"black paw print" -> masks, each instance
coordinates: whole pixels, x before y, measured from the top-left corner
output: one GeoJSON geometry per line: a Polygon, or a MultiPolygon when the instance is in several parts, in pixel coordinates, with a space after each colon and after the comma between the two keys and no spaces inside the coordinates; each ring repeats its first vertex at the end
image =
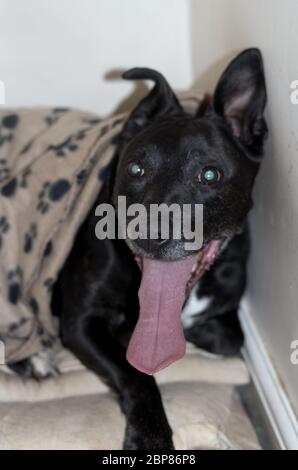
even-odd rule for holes
{"type": "Polygon", "coordinates": [[[10,172],[10,171],[7,165],[7,161],[4,159],[0,159],[0,182],[2,181],[9,176],[10,172]]]}
{"type": "Polygon", "coordinates": [[[44,348],[51,348],[53,347],[56,340],[55,336],[51,335],[47,335],[47,337],[42,339],[41,342],[44,348]]]}
{"type": "Polygon", "coordinates": [[[39,202],[37,203],[36,209],[43,214],[47,213],[51,206],[51,202],[57,202],[61,200],[66,193],[67,193],[71,186],[69,181],[62,178],[54,182],[50,182],[48,181],[44,182],[41,190],[38,195],[39,202]]]}
{"type": "Polygon", "coordinates": [[[31,252],[33,248],[34,242],[37,236],[37,225],[34,223],[32,223],[30,227],[28,232],[25,235],[24,245],[23,249],[25,253],[27,253],[31,252]]]}
{"type": "Polygon", "coordinates": [[[46,122],[49,126],[54,124],[54,123],[58,121],[59,117],[60,116],[56,116],[50,115],[48,116],[46,116],[45,119],[46,122]]]}
{"type": "Polygon", "coordinates": [[[39,305],[37,301],[34,297],[31,297],[30,301],[29,302],[30,307],[34,315],[38,315],[39,311],[39,305]]]}
{"type": "Polygon", "coordinates": [[[3,186],[1,190],[1,194],[6,197],[9,198],[13,197],[16,192],[18,186],[18,182],[17,178],[12,178],[8,183],[3,186]]]}
{"type": "Polygon", "coordinates": [[[45,258],[48,257],[52,254],[53,250],[53,243],[50,239],[50,241],[48,241],[46,245],[44,250],[43,255],[45,258]]]}
{"type": "Polygon", "coordinates": [[[95,125],[101,122],[103,120],[100,118],[82,118],[82,122],[87,123],[85,124],[95,125]]]}
{"type": "Polygon", "coordinates": [[[27,183],[28,177],[32,174],[32,170],[29,168],[28,168],[24,170],[24,171],[21,175],[21,180],[20,178],[19,186],[23,188],[27,188],[28,184],[27,183]]]}
{"type": "Polygon", "coordinates": [[[37,327],[37,332],[38,336],[43,336],[44,334],[44,329],[42,325],[40,323],[37,327]]]}
{"type": "Polygon", "coordinates": [[[22,293],[22,282],[23,276],[22,271],[20,267],[18,267],[14,270],[10,270],[7,275],[8,288],[7,297],[10,303],[16,305],[19,301],[21,297],[22,293]]]}
{"type": "Polygon", "coordinates": [[[37,210],[43,214],[44,214],[49,211],[50,206],[49,202],[47,202],[46,198],[48,190],[51,184],[49,181],[47,181],[43,183],[42,188],[38,195],[38,196],[39,201],[36,207],[37,210]]]}
{"type": "Polygon", "coordinates": [[[27,322],[28,320],[27,318],[23,317],[19,320],[10,324],[8,329],[10,333],[12,333],[27,322]]]}
{"type": "Polygon", "coordinates": [[[83,184],[84,180],[85,181],[88,174],[87,170],[85,169],[82,170],[78,173],[76,177],[77,179],[77,184],[79,185],[83,184]]]}
{"type": "Polygon", "coordinates": [[[109,126],[108,125],[101,127],[101,128],[99,132],[99,138],[104,136],[108,131],[109,130],[109,126]]]}
{"type": "Polygon", "coordinates": [[[68,111],[68,108],[54,108],[52,112],[52,114],[50,114],[47,116],[45,118],[46,123],[50,126],[54,124],[58,121],[62,114],[63,114],[68,111]]]}
{"type": "Polygon", "coordinates": [[[86,136],[87,133],[90,128],[90,127],[86,128],[85,128],[78,131],[73,137],[76,141],[78,141],[83,140],[86,136]]]}
{"type": "Polygon", "coordinates": [[[44,287],[50,292],[51,292],[55,283],[55,279],[53,278],[47,278],[44,282],[44,287]]]}
{"type": "Polygon", "coordinates": [[[4,116],[2,120],[2,126],[7,129],[14,129],[16,128],[18,124],[20,119],[18,115],[16,114],[10,114],[5,116],[4,116]]]}
{"type": "Polygon", "coordinates": [[[0,146],[4,145],[6,143],[10,143],[13,139],[13,134],[11,133],[6,133],[8,134],[1,135],[0,138],[0,146]]]}
{"type": "Polygon", "coordinates": [[[63,142],[61,144],[55,145],[50,145],[47,149],[53,151],[56,155],[58,157],[65,157],[70,153],[75,152],[78,148],[78,142],[84,139],[90,127],[84,129],[82,129],[70,136],[63,142]]]}
{"type": "Polygon", "coordinates": [[[77,144],[74,141],[73,136],[71,136],[59,145],[51,145],[49,146],[49,150],[51,150],[55,153],[57,157],[66,157],[69,152],[73,152],[77,150],[78,148],[77,144]]]}
{"type": "Polygon", "coordinates": [[[8,231],[10,229],[10,225],[6,217],[4,216],[0,216],[0,249],[2,248],[3,244],[4,236],[8,231]]]}
{"type": "Polygon", "coordinates": [[[0,138],[0,146],[4,144],[5,143],[11,142],[13,138],[13,134],[11,130],[16,128],[19,122],[19,116],[16,114],[10,114],[3,117],[1,124],[3,132],[5,130],[6,132],[1,135],[0,138]]]}

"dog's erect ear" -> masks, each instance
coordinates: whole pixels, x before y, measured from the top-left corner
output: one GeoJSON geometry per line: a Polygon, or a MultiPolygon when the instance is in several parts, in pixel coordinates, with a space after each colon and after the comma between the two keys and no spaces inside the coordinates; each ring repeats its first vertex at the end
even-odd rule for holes
{"type": "Polygon", "coordinates": [[[255,48],[244,50],[229,65],[222,75],[215,90],[213,101],[214,110],[227,121],[231,128],[233,135],[245,145],[256,151],[261,151],[264,138],[267,132],[267,127],[263,115],[264,110],[266,103],[266,91],[262,57],[260,51],[255,48]]]}
{"type": "Polygon", "coordinates": [[[155,82],[155,85],[146,97],[142,99],[135,109],[132,111],[123,131],[125,138],[131,138],[135,135],[154,119],[158,116],[165,114],[177,114],[183,112],[182,107],[181,107],[175,94],[162,74],[150,68],[134,68],[127,71],[123,74],[123,79],[151,80],[155,82]]]}

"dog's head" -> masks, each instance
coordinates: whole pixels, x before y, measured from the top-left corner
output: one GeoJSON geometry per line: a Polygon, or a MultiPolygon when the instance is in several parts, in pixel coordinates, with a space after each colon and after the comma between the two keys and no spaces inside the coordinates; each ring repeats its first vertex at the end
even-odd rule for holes
{"type": "MultiPolygon", "coordinates": [[[[131,113],[122,134],[122,143],[114,190],[114,201],[119,195],[126,196],[127,205],[138,203],[149,209],[150,204],[203,204],[203,247],[195,253],[185,249],[185,239],[164,238],[127,240],[143,272],[143,278],[140,291],[140,302],[146,304],[144,311],[157,309],[160,321],[160,305],[168,305],[175,298],[175,311],[181,310],[186,288],[201,276],[217,255],[223,242],[241,230],[252,204],[251,193],[262,155],[263,142],[268,130],[263,115],[266,99],[266,91],[261,53],[256,49],[250,49],[243,52],[232,61],[219,80],[209,105],[193,116],[184,111],[173,91],[163,76],[154,70],[143,68],[132,69],[124,74],[124,79],[147,79],[155,81],[155,86],[131,113]],[[147,292],[155,292],[158,308],[147,292]],[[165,298],[164,290],[170,292],[165,298]]],[[[156,359],[157,366],[138,367],[147,372],[161,368],[160,360],[156,359]]],[[[166,357],[162,366],[171,359],[166,357]]],[[[137,362],[135,352],[132,362],[137,362]]],[[[172,327],[170,322],[163,327],[172,327]]],[[[140,345],[134,345],[132,349],[137,349],[140,345]]]]}

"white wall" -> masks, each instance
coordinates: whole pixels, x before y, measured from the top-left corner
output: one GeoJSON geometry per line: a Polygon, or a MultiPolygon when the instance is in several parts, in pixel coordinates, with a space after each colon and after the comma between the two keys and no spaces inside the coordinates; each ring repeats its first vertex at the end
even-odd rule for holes
{"type": "Polygon", "coordinates": [[[242,49],[252,46],[260,47],[264,57],[269,100],[267,112],[270,135],[263,167],[257,181],[255,196],[255,207],[252,218],[253,249],[249,270],[249,284],[247,298],[250,312],[264,341],[282,383],[289,395],[293,405],[298,413],[298,366],[292,365],[290,359],[292,340],[298,339],[298,141],[298,105],[292,105],[289,99],[291,82],[298,77],[298,1],[292,0],[192,0],[192,35],[194,71],[198,84],[207,89],[212,89],[220,73],[230,58],[242,49]]]}
{"type": "Polygon", "coordinates": [[[126,82],[104,80],[105,74],[113,69],[140,66],[155,67],[164,73],[175,87],[187,89],[191,80],[190,56],[188,26],[188,0],[0,0],[0,80],[4,81],[6,86],[6,106],[33,105],[62,105],[73,106],[96,111],[102,114],[109,112],[133,89],[133,85],[126,82]]]}

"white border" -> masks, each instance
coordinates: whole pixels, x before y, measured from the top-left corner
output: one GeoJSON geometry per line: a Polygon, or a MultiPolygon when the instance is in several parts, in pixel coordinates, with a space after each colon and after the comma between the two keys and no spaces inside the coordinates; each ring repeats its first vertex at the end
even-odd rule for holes
{"type": "Polygon", "coordinates": [[[298,422],[287,396],[279,380],[276,372],[259,334],[251,315],[249,313],[249,307],[245,301],[241,304],[240,318],[245,335],[245,345],[243,349],[243,353],[253,380],[271,424],[281,449],[292,450],[298,450],[298,422]]]}
{"type": "Polygon", "coordinates": [[[0,81],[0,105],[5,105],[5,85],[3,81],[1,79],[0,81]]]}

